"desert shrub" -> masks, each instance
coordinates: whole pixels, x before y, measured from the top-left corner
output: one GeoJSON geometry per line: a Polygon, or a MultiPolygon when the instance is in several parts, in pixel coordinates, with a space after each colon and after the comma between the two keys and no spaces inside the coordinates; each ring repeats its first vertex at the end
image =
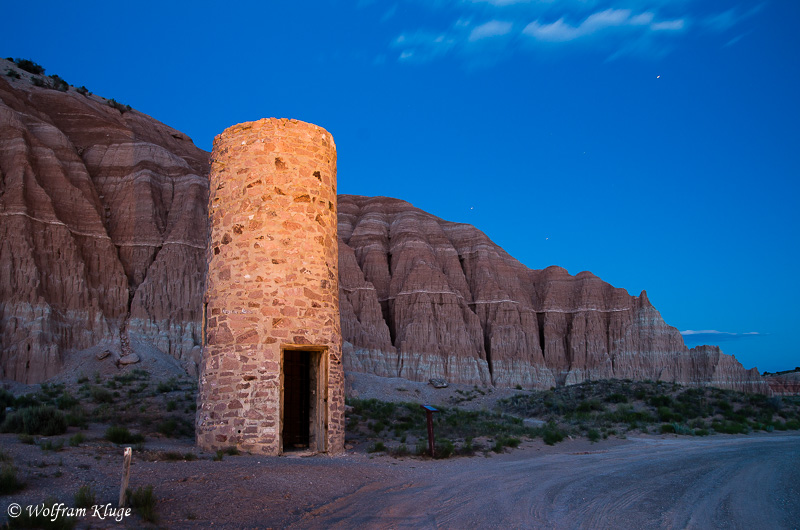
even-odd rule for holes
{"type": "Polygon", "coordinates": [[[16,71],[11,69],[8,69],[6,73],[7,76],[14,79],[19,79],[21,78],[20,74],[16,71]]]}
{"type": "Polygon", "coordinates": [[[167,412],[171,412],[175,410],[177,407],[177,402],[173,400],[171,400],[167,402],[167,404],[166,408],[167,412]]]}
{"type": "Polygon", "coordinates": [[[78,427],[85,430],[88,426],[88,421],[86,417],[83,409],[80,405],[76,405],[69,410],[65,413],[65,417],[68,425],[78,427]]]}
{"type": "Polygon", "coordinates": [[[91,93],[85,86],[81,86],[76,89],[77,92],[82,95],[85,96],[91,95],[91,93]]]}
{"type": "Polygon", "coordinates": [[[387,451],[386,450],[385,444],[382,442],[376,442],[371,445],[368,450],[368,453],[383,452],[387,451]]]}
{"type": "Polygon", "coordinates": [[[0,469],[0,495],[6,495],[14,493],[24,488],[24,484],[17,476],[17,469],[10,463],[4,463],[0,469]]]}
{"type": "Polygon", "coordinates": [[[111,98],[113,99],[109,100],[107,104],[111,107],[115,109],[120,111],[123,114],[128,111],[132,110],[130,105],[125,105],[118,102],[115,99],[111,98]]]}
{"type": "Polygon", "coordinates": [[[37,406],[35,407],[29,407],[12,412],[4,421],[1,428],[2,432],[22,433],[30,435],[35,435],[50,436],[64,433],[67,429],[67,423],[64,413],[54,408],[45,406],[37,406]]]}
{"type": "Polygon", "coordinates": [[[595,429],[590,429],[587,433],[587,439],[591,441],[590,442],[594,443],[598,442],[601,436],[599,432],[595,429]]]}
{"type": "Polygon", "coordinates": [[[114,399],[112,392],[101,387],[92,387],[90,392],[93,400],[97,403],[112,403],[114,399]]]}
{"type": "Polygon", "coordinates": [[[615,392],[605,397],[605,401],[612,403],[628,403],[629,399],[625,394],[615,392]]]}
{"type": "Polygon", "coordinates": [[[542,428],[542,438],[544,442],[548,445],[554,445],[560,442],[565,438],[565,434],[559,429],[555,423],[551,421],[546,426],[542,428]]]}
{"type": "Polygon", "coordinates": [[[673,402],[671,397],[666,395],[656,395],[651,397],[647,400],[648,404],[654,407],[667,407],[671,406],[673,402]]]}
{"type": "Polygon", "coordinates": [[[0,425],[5,420],[6,414],[6,409],[9,407],[14,406],[16,401],[13,394],[4,389],[0,389],[0,425]]]}
{"type": "Polygon", "coordinates": [[[471,438],[467,438],[464,443],[456,449],[456,454],[460,456],[470,456],[475,454],[476,448],[471,438]]]}
{"type": "Polygon", "coordinates": [[[63,438],[58,440],[41,440],[39,445],[42,450],[46,451],[50,451],[57,452],[63,450],[64,442],[63,438]]]}
{"type": "Polygon", "coordinates": [[[126,496],[128,503],[143,520],[148,522],[155,523],[158,518],[155,510],[156,504],[156,499],[153,493],[153,486],[147,486],[138,488],[134,491],[128,490],[126,496]]]}
{"type": "Polygon", "coordinates": [[[389,450],[388,453],[392,456],[396,457],[400,457],[407,456],[411,454],[411,452],[405,444],[402,444],[397,447],[389,450]]]}
{"type": "Polygon", "coordinates": [[[455,449],[453,442],[447,439],[436,439],[434,453],[435,451],[435,458],[439,459],[443,459],[451,457],[454,453],[455,449]]]}
{"type": "Polygon", "coordinates": [[[65,391],[56,399],[56,406],[61,410],[65,410],[70,409],[75,406],[79,404],[78,398],[73,397],[69,392],[65,391]]]}
{"type": "Polygon", "coordinates": [[[49,76],[51,80],[51,87],[59,91],[65,92],[69,89],[69,84],[63,79],[59,76],[55,74],[49,76]]]}
{"type": "Polygon", "coordinates": [[[115,444],[136,444],[144,441],[144,435],[131,433],[126,427],[118,426],[111,426],[105,431],[105,439],[115,444]]]}
{"type": "Polygon", "coordinates": [[[89,485],[81,486],[74,496],[74,504],[76,508],[90,508],[96,504],[96,497],[95,493],[89,485]]]}
{"type": "Polygon", "coordinates": [[[19,68],[33,74],[41,75],[45,73],[45,68],[33,61],[28,59],[15,58],[13,61],[16,65],[19,68]]]}
{"type": "Polygon", "coordinates": [[[190,422],[182,418],[172,417],[158,424],[156,431],[168,437],[190,437],[194,435],[194,425],[190,422]]]}
{"type": "Polygon", "coordinates": [[[793,430],[800,430],[800,421],[796,420],[789,420],[785,422],[785,425],[786,429],[793,430]]]}
{"type": "Polygon", "coordinates": [[[732,421],[723,421],[725,422],[714,421],[711,426],[713,430],[719,433],[730,434],[747,434],[750,430],[747,424],[744,424],[732,421]]]}
{"type": "Polygon", "coordinates": [[[675,427],[673,424],[662,424],[660,430],[662,434],[670,433],[674,433],[676,432],[675,427]]]}
{"type": "Polygon", "coordinates": [[[69,445],[73,447],[77,447],[86,440],[85,436],[81,433],[76,433],[76,434],[70,437],[69,440],[69,445]]]}
{"type": "Polygon", "coordinates": [[[577,407],[576,411],[580,412],[603,411],[605,407],[599,401],[595,399],[590,400],[581,402],[577,407]]]}
{"type": "Polygon", "coordinates": [[[212,458],[213,461],[222,461],[224,457],[224,451],[222,450],[217,450],[215,454],[212,458]]]}
{"type": "Polygon", "coordinates": [[[33,76],[31,76],[31,81],[34,86],[40,87],[44,88],[49,86],[41,79],[41,78],[33,76]]]}

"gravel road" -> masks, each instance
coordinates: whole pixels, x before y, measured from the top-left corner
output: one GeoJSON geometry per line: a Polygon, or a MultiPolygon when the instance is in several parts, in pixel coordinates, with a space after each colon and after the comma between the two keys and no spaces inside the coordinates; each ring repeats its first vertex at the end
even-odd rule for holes
{"type": "MultiPolygon", "coordinates": [[[[157,501],[158,527],[165,528],[559,528],[690,528],[795,529],[800,527],[800,432],[743,435],[718,435],[702,438],[667,436],[642,436],[625,440],[611,439],[593,445],[581,438],[548,447],[539,440],[524,442],[520,448],[500,455],[434,460],[409,457],[400,459],[351,451],[340,457],[299,457],[228,456],[214,463],[206,453],[199,460],[174,462],[135,460],[131,468],[131,488],[152,485],[157,501]]],[[[122,449],[109,446],[83,446],[54,453],[20,443],[14,435],[0,435],[5,454],[14,460],[28,486],[20,492],[0,497],[0,525],[12,502],[27,506],[51,497],[71,505],[72,496],[82,484],[92,485],[99,503],[117,503],[122,449]]],[[[134,516],[120,524],[91,517],[78,519],[78,528],[139,528],[142,522],[134,516]]],[[[161,450],[192,451],[191,445],[170,439],[161,450]]]]}
{"type": "Polygon", "coordinates": [[[489,459],[479,458],[456,460],[442,465],[418,467],[394,480],[370,483],[353,492],[321,505],[295,523],[295,527],[450,528],[500,527],[505,528],[724,528],[760,529],[797,528],[800,524],[800,435],[762,435],[764,436],[664,439],[642,438],[608,449],[538,455],[529,449],[489,459]]]}

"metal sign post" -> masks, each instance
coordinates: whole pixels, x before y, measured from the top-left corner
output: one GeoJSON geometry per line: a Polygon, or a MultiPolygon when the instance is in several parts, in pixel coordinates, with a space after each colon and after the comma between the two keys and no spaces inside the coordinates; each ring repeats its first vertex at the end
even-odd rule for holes
{"type": "Polygon", "coordinates": [[[438,412],[438,410],[431,406],[427,405],[420,405],[426,411],[427,419],[427,424],[429,447],[429,451],[432,458],[435,457],[434,437],[433,428],[433,419],[432,415],[434,412],[438,412]]]}

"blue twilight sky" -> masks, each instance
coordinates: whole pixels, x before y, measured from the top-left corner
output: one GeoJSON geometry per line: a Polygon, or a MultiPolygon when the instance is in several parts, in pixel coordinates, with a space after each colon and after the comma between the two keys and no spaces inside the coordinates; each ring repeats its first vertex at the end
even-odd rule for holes
{"type": "Polygon", "coordinates": [[[190,135],[198,146],[210,151],[214,136],[234,123],[275,116],[318,123],[334,135],[339,155],[339,193],[398,197],[447,220],[472,223],[531,269],[558,264],[574,274],[586,269],[637,296],[643,288],[667,322],[684,332],[688,344],[717,343],[747,366],[772,371],[800,366],[797,323],[800,292],[798,269],[800,114],[800,2],[791,0],[339,0],[267,2],[45,2],[31,0],[4,5],[0,55],[33,59],[73,84],[127,104],[190,135]]]}

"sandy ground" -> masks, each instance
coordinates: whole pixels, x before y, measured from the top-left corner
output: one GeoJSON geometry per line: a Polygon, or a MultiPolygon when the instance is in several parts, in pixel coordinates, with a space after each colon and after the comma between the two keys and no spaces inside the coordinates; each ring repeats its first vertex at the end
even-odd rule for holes
{"type": "MultiPolygon", "coordinates": [[[[591,444],[585,440],[568,441],[549,448],[537,439],[505,454],[438,461],[370,455],[351,451],[340,457],[291,457],[227,456],[217,463],[201,453],[198,461],[133,461],[131,487],[154,485],[161,528],[494,528],[798,528],[800,524],[800,432],[738,436],[718,435],[704,438],[643,436],[591,444]]],[[[51,453],[19,442],[14,435],[1,435],[4,453],[11,455],[29,487],[19,493],[0,497],[0,512],[4,517],[10,504],[32,505],[51,495],[70,506],[74,492],[83,484],[92,484],[101,503],[117,501],[122,449],[98,443],[51,453]]],[[[79,519],[79,528],[143,527],[141,520],[132,515],[120,524],[87,516],[79,519]]],[[[186,452],[194,449],[186,442],[165,440],[148,444],[148,448],[186,452]]]]}

